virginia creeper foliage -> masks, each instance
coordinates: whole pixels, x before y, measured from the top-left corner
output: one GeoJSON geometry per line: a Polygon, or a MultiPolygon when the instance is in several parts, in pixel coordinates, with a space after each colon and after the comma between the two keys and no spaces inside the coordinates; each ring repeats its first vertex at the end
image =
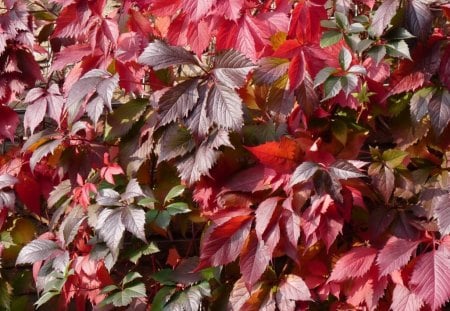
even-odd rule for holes
{"type": "Polygon", "coordinates": [[[0,246],[0,309],[5,310],[93,310],[324,310],[439,310],[450,306],[450,10],[445,1],[403,0],[68,0],[0,0],[0,246]]]}

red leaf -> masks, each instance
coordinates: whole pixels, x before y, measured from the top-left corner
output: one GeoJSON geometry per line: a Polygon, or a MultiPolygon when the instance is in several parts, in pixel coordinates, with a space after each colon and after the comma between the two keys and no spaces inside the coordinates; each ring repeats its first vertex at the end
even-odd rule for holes
{"type": "Polygon", "coordinates": [[[413,273],[410,281],[410,285],[412,292],[425,301],[434,310],[439,309],[450,297],[450,286],[448,286],[448,282],[450,279],[450,253],[443,247],[437,249],[419,256],[415,265],[413,273]]]}
{"type": "Polygon", "coordinates": [[[16,112],[7,106],[1,105],[0,106],[0,141],[4,138],[8,138],[9,140],[14,141],[14,135],[17,127],[20,121],[16,112]]]}
{"type": "Polygon", "coordinates": [[[423,302],[420,298],[413,293],[407,288],[402,285],[397,284],[393,291],[391,309],[394,311],[417,311],[421,309],[423,302]]]}
{"type": "Polygon", "coordinates": [[[280,284],[276,296],[277,304],[280,310],[293,310],[292,306],[296,307],[295,306],[295,301],[311,301],[311,294],[306,284],[301,277],[293,274],[289,274],[280,284]]]}
{"type": "Polygon", "coordinates": [[[224,186],[224,191],[232,191],[253,192],[265,190],[271,188],[271,181],[275,178],[277,174],[274,170],[263,166],[260,164],[245,170],[239,172],[226,182],[224,186]]]}
{"type": "Polygon", "coordinates": [[[301,0],[296,6],[293,11],[289,30],[288,35],[291,38],[296,38],[303,42],[318,42],[321,37],[321,31],[320,20],[327,20],[327,14],[325,8],[326,0],[301,0]]]}
{"type": "Polygon", "coordinates": [[[217,50],[229,49],[233,48],[241,52],[253,61],[255,61],[260,57],[264,50],[270,43],[269,39],[272,34],[269,26],[266,20],[258,18],[258,15],[255,17],[249,14],[243,14],[239,20],[235,22],[227,21],[223,22],[221,26],[218,30],[217,41],[216,40],[217,50]]]}
{"type": "Polygon", "coordinates": [[[376,267],[372,267],[372,268],[365,276],[356,279],[351,283],[350,287],[347,291],[347,302],[355,306],[362,305],[364,302],[367,306],[368,310],[374,310],[378,306],[378,302],[380,298],[384,295],[384,292],[388,283],[386,277],[379,278],[376,267]]]}
{"type": "Polygon", "coordinates": [[[23,173],[18,176],[19,181],[14,187],[20,201],[24,203],[28,210],[40,216],[41,210],[41,189],[40,185],[33,176],[31,176],[26,173],[23,173]]]}
{"type": "Polygon", "coordinates": [[[380,275],[383,276],[389,274],[393,271],[399,269],[407,264],[412,254],[416,249],[420,241],[410,241],[402,239],[392,236],[387,242],[383,249],[378,253],[377,263],[380,269],[380,275]]]}
{"type": "Polygon", "coordinates": [[[263,240],[260,239],[254,231],[252,231],[248,239],[246,244],[243,248],[241,253],[240,262],[240,269],[247,288],[250,292],[255,283],[257,282],[266,269],[271,259],[271,255],[268,250],[263,240]]]}
{"type": "Polygon", "coordinates": [[[197,22],[205,16],[206,16],[211,9],[215,1],[216,0],[183,0],[182,5],[184,10],[192,21],[197,22]]]}
{"type": "Polygon", "coordinates": [[[362,276],[366,274],[371,268],[377,254],[377,250],[373,248],[369,247],[356,247],[352,249],[337,261],[329,278],[327,282],[334,281],[343,281],[348,279],[357,278],[362,276]]]}
{"type": "Polygon", "coordinates": [[[202,241],[200,262],[197,270],[210,266],[217,266],[229,263],[235,260],[238,256],[249,234],[253,217],[249,215],[240,216],[234,217],[222,224],[213,228],[211,233],[202,241]]]}
{"type": "Polygon", "coordinates": [[[302,50],[300,53],[293,58],[290,64],[289,68],[288,73],[290,84],[290,89],[291,91],[299,87],[300,85],[303,81],[305,77],[306,69],[306,63],[305,56],[302,50]]]}
{"type": "Polygon", "coordinates": [[[277,172],[284,173],[291,173],[293,169],[297,166],[300,161],[300,156],[302,152],[297,141],[284,137],[278,142],[270,142],[260,145],[253,147],[246,147],[261,163],[276,170],[277,172]]]}
{"type": "Polygon", "coordinates": [[[267,229],[272,220],[272,217],[277,207],[280,198],[276,197],[271,197],[260,203],[255,213],[255,229],[257,236],[261,239],[264,233],[267,229]]]}
{"type": "Polygon", "coordinates": [[[281,235],[285,237],[283,240],[286,254],[296,261],[298,260],[298,241],[300,237],[300,217],[297,211],[294,210],[292,204],[292,197],[289,197],[283,202],[282,207],[283,207],[280,226],[281,231],[281,235]]]}

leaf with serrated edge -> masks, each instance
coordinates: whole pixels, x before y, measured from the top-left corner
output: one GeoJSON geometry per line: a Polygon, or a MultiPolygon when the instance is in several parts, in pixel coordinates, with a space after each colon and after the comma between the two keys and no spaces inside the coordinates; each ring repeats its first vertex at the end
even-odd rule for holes
{"type": "Polygon", "coordinates": [[[147,242],[144,229],[145,223],[145,213],[142,209],[136,208],[129,206],[127,206],[122,208],[121,218],[124,225],[127,231],[128,231],[138,238],[145,242],[147,242]]]}
{"type": "Polygon", "coordinates": [[[354,165],[347,161],[343,160],[339,160],[335,162],[329,167],[329,169],[330,173],[337,177],[339,179],[344,179],[364,177],[365,175],[360,172],[354,165]]]}
{"type": "Polygon", "coordinates": [[[438,250],[433,250],[430,252],[420,255],[417,259],[410,282],[410,285],[412,292],[429,304],[432,310],[438,310],[450,297],[450,288],[448,285],[448,281],[450,278],[450,257],[448,252],[442,244],[438,250]]]}
{"type": "Polygon", "coordinates": [[[394,311],[416,311],[421,309],[423,302],[418,296],[413,293],[406,287],[400,284],[396,284],[392,296],[392,303],[390,308],[394,311]]]}
{"type": "Polygon", "coordinates": [[[218,55],[215,60],[214,67],[212,71],[215,78],[222,84],[228,87],[233,89],[242,87],[245,82],[246,77],[251,70],[255,67],[253,63],[241,53],[237,51],[233,50],[229,50],[225,52],[218,55]]]}
{"type": "Polygon", "coordinates": [[[268,250],[263,240],[259,238],[253,230],[242,250],[240,258],[240,270],[248,290],[251,291],[253,286],[260,278],[266,269],[271,259],[271,255],[268,250]]]}
{"type": "Polygon", "coordinates": [[[158,113],[160,117],[160,126],[164,125],[187,116],[192,109],[193,109],[199,98],[197,87],[199,82],[198,79],[189,79],[178,84],[167,91],[162,95],[158,103],[158,113]]]}
{"type": "Polygon", "coordinates": [[[373,248],[369,247],[356,247],[353,248],[339,259],[336,263],[330,276],[327,282],[334,281],[343,281],[348,279],[357,278],[362,276],[366,274],[370,269],[375,259],[377,254],[377,250],[373,248]]]}
{"type": "Polygon", "coordinates": [[[238,94],[232,89],[222,84],[216,83],[210,90],[207,101],[207,110],[209,118],[220,127],[232,130],[239,130],[243,124],[243,120],[242,101],[238,94]]]}
{"type": "Polygon", "coordinates": [[[277,304],[280,310],[291,310],[290,305],[295,307],[295,303],[292,305],[292,302],[299,301],[310,301],[312,300],[310,291],[309,291],[308,287],[302,278],[298,276],[293,274],[289,274],[281,283],[278,288],[276,295],[277,304]]]}
{"type": "Polygon", "coordinates": [[[441,135],[444,130],[447,126],[450,120],[450,93],[446,90],[439,93],[434,94],[429,103],[428,108],[431,120],[431,124],[433,128],[437,135],[441,135]]]}
{"type": "Polygon", "coordinates": [[[122,222],[122,212],[120,208],[112,209],[105,208],[99,214],[96,226],[96,230],[98,230],[100,236],[106,243],[112,252],[117,254],[119,245],[121,241],[125,230],[125,226],[122,222]]]}
{"type": "Polygon", "coordinates": [[[411,241],[402,239],[392,236],[387,242],[386,244],[380,251],[377,258],[377,264],[380,269],[380,276],[384,276],[389,274],[395,270],[402,268],[403,266],[407,264],[412,254],[417,248],[420,241],[411,241]]]}
{"type": "Polygon", "coordinates": [[[320,168],[320,166],[313,162],[304,162],[298,166],[293,173],[291,177],[290,185],[292,186],[302,182],[308,181],[320,168]]]}
{"type": "Polygon", "coordinates": [[[147,65],[152,66],[154,70],[158,70],[173,66],[185,64],[198,64],[193,54],[181,47],[167,45],[164,41],[156,40],[148,45],[138,59],[139,63],[147,65]]]}
{"type": "Polygon", "coordinates": [[[369,29],[369,33],[370,33],[377,37],[381,36],[384,30],[389,24],[391,20],[397,12],[397,9],[399,4],[399,0],[388,0],[382,2],[382,3],[375,13],[373,17],[371,25],[369,29]]]}
{"type": "Polygon", "coordinates": [[[42,240],[38,239],[32,241],[22,248],[18,255],[16,262],[16,265],[21,264],[32,264],[38,261],[45,260],[51,257],[55,250],[59,249],[58,245],[54,241],[48,240],[42,240]]]}

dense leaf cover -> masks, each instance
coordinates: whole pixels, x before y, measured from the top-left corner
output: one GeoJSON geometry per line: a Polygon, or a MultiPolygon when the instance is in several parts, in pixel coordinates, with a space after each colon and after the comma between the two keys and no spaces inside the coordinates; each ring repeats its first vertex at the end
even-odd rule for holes
{"type": "Polygon", "coordinates": [[[329,310],[437,310],[450,306],[450,123],[450,5],[442,1],[410,0],[98,0],[2,0],[0,7],[0,140],[4,146],[0,159],[0,310],[27,310],[37,306],[43,310],[98,310],[116,308],[132,310],[329,310]]]}

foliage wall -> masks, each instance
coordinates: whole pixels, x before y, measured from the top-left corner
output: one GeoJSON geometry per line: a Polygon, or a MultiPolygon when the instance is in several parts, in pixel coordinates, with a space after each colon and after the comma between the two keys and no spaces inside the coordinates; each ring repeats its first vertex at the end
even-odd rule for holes
{"type": "Polygon", "coordinates": [[[450,145],[450,4],[429,0],[122,0],[4,0],[0,2],[0,138],[3,147],[0,157],[0,306],[6,310],[56,310],[187,310],[436,310],[444,308],[450,297],[450,145]]]}

